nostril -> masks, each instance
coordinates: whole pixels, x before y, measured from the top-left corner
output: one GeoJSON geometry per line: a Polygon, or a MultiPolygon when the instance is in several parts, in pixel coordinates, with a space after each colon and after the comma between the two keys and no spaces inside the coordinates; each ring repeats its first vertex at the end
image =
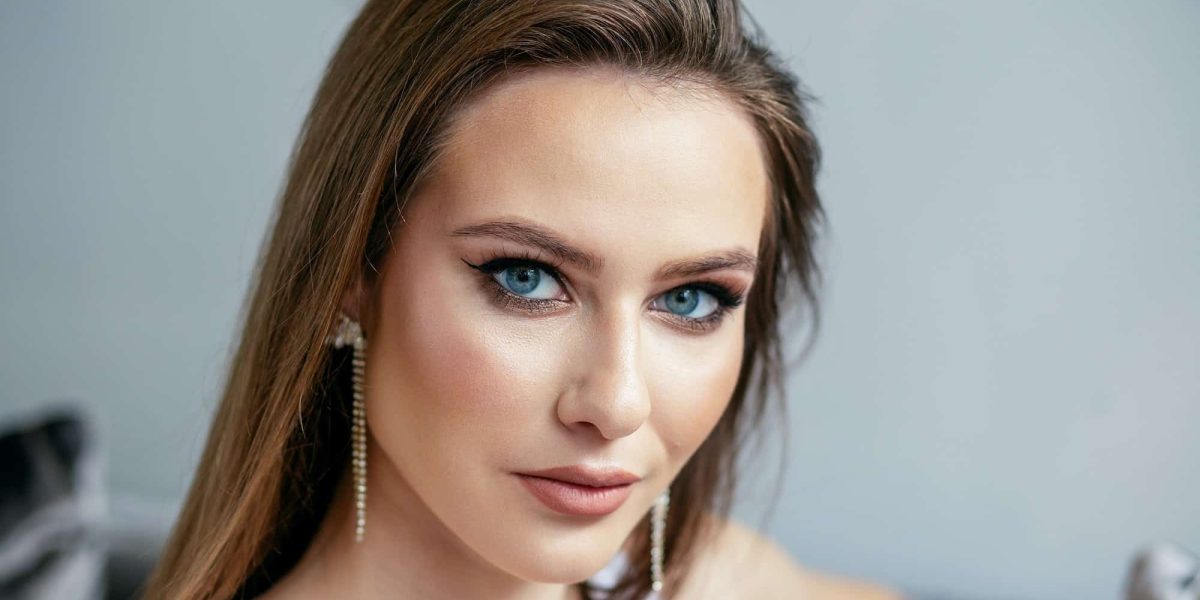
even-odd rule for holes
{"type": "Polygon", "coordinates": [[[627,324],[601,327],[591,332],[586,344],[577,347],[572,365],[578,369],[573,375],[571,386],[560,397],[556,408],[558,418],[564,425],[573,430],[579,425],[595,429],[603,439],[612,440],[627,436],[638,430],[650,414],[648,386],[638,350],[638,335],[635,322],[632,328],[627,324]]]}

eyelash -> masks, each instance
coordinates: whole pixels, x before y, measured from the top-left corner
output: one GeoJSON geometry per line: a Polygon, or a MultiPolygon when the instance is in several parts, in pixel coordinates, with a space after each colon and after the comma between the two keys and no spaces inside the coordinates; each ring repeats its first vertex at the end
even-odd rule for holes
{"type": "MultiPolygon", "coordinates": [[[[493,255],[477,265],[463,259],[464,263],[481,273],[484,285],[492,293],[494,301],[502,308],[513,308],[533,314],[543,314],[555,311],[555,305],[563,304],[562,300],[526,298],[508,291],[494,278],[494,274],[514,266],[531,266],[541,269],[551,276],[565,289],[565,284],[559,272],[560,264],[543,261],[540,256],[523,252],[517,255],[493,255]]],[[[733,309],[742,304],[744,300],[743,294],[717,282],[709,281],[697,281],[671,289],[691,288],[700,290],[710,294],[716,299],[717,306],[713,313],[703,318],[687,318],[665,311],[668,318],[689,331],[700,333],[714,330],[733,309]]]]}

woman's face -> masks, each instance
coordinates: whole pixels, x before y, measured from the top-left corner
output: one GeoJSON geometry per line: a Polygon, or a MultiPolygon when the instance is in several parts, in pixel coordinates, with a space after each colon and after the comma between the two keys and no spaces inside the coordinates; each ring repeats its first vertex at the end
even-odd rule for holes
{"type": "Polygon", "coordinates": [[[566,583],[586,579],[609,560],[716,424],[730,399],[742,362],[745,297],[754,281],[754,263],[770,191],[754,125],[733,104],[710,93],[655,86],[611,70],[541,70],[515,75],[490,88],[459,113],[439,166],[408,204],[392,233],[394,245],[360,308],[369,339],[365,394],[370,434],[368,535],[410,535],[387,528],[388,514],[404,513],[444,536],[447,547],[525,580],[566,583]],[[599,488],[571,485],[590,478],[599,488]]]}

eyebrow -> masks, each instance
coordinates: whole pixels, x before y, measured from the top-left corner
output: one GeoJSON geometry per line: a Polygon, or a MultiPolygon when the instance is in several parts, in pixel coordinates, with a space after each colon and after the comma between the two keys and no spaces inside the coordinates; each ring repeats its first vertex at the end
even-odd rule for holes
{"type": "MultiPolygon", "coordinates": [[[[570,263],[591,274],[596,274],[603,268],[604,260],[599,256],[571,245],[552,230],[539,224],[513,219],[487,221],[455,229],[450,235],[466,237],[494,237],[543,250],[563,262],[570,263]]],[[[657,280],[695,276],[718,270],[736,270],[755,273],[758,261],[754,254],[741,247],[736,247],[706,254],[702,256],[671,261],[663,265],[656,274],[657,280]]]]}

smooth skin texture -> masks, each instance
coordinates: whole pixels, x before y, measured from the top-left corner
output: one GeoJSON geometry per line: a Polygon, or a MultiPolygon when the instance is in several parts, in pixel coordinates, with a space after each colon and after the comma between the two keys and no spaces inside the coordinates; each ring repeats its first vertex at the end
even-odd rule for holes
{"type": "MultiPolygon", "coordinates": [[[[437,169],[403,209],[390,252],[373,287],[361,282],[344,300],[342,309],[362,321],[367,336],[366,401],[369,426],[367,528],[363,543],[354,544],[350,478],[342,481],[330,511],[302,561],[266,597],[575,599],[570,583],[585,579],[607,563],[719,420],[736,384],[743,348],[744,304],[700,326],[720,305],[718,289],[741,299],[753,284],[753,261],[766,214],[769,186],[756,132],[748,118],[732,104],[711,92],[658,85],[608,69],[582,70],[542,69],[511,75],[476,98],[459,115],[437,169]],[[601,517],[570,517],[548,510],[521,485],[514,473],[577,464],[620,467],[641,477],[620,509],[601,517]],[[524,261],[503,263],[490,274],[483,268],[500,257],[524,261]]],[[[741,528],[729,528],[726,541],[703,553],[698,571],[727,571],[752,548],[766,548],[754,576],[687,585],[673,597],[703,598],[787,590],[789,597],[809,580],[780,550],[741,528]]]]}

